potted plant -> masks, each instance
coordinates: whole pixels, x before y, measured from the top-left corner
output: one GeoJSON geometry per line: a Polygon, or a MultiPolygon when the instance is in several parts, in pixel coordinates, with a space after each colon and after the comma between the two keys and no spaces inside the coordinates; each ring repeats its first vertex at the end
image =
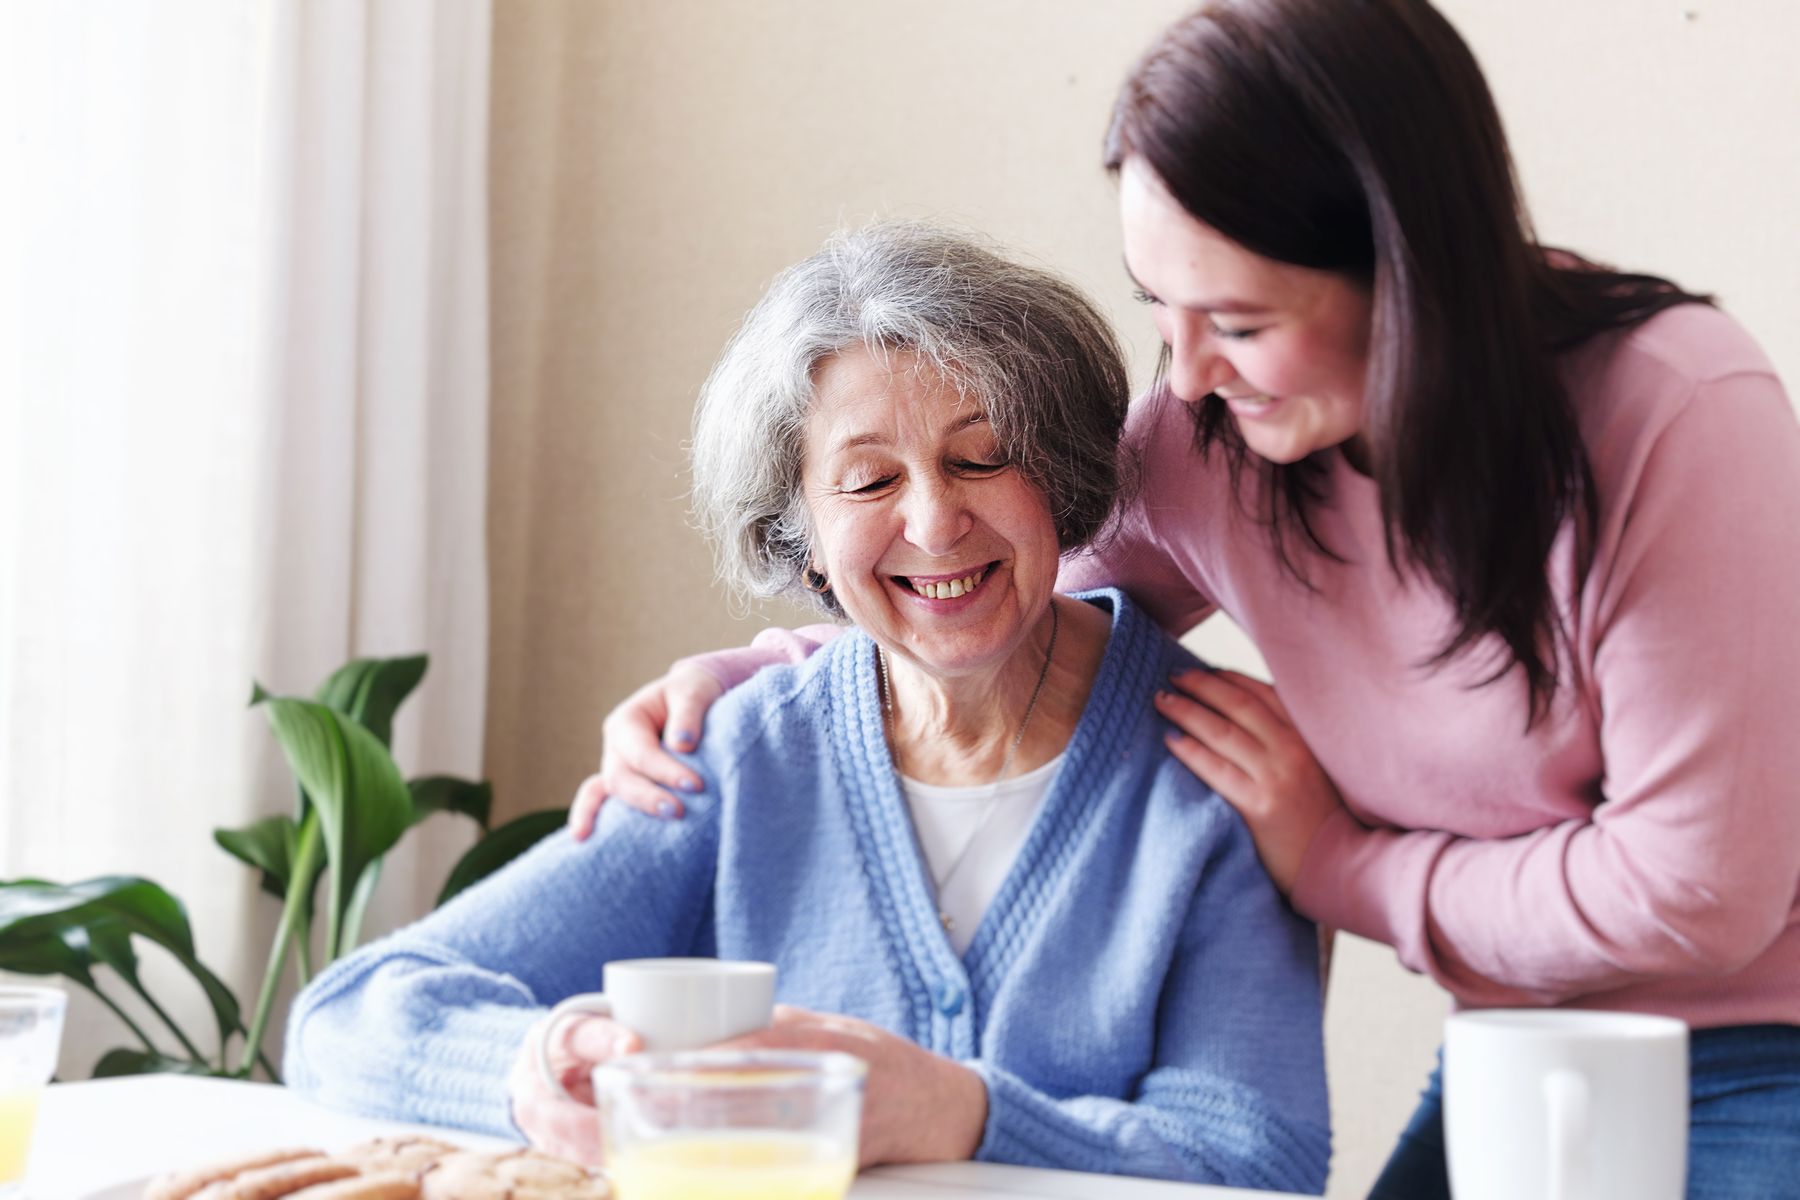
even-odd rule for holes
{"type": "Polygon", "coordinates": [[[384,857],[414,825],[439,812],[465,816],[480,825],[485,835],[453,866],[437,899],[439,904],[509,861],[564,822],[566,809],[539,810],[490,830],[491,785],[437,774],[406,780],[390,755],[394,713],[424,677],[428,658],[356,659],[332,674],[311,698],[272,695],[256,685],[250,703],[263,709],[298,784],[293,815],[271,816],[240,829],[215,829],[213,838],[225,851],[261,872],[261,890],[279,898],[283,908],[248,1024],[231,988],[199,960],[183,903],[159,884],[138,876],[108,876],[65,885],[34,879],[0,881],[0,970],[68,978],[115,1013],[139,1044],[109,1050],[97,1061],[95,1077],[168,1070],[249,1078],[258,1067],[272,1080],[278,1074],[262,1048],[277,987],[291,961],[299,984],[358,944],[363,916],[378,884],[384,857]],[[205,995],[217,1027],[218,1052],[210,1058],[147,989],[139,971],[138,948],[155,945],[183,966],[205,995]],[[140,999],[175,1044],[153,1037],[110,993],[121,985],[140,999]]]}

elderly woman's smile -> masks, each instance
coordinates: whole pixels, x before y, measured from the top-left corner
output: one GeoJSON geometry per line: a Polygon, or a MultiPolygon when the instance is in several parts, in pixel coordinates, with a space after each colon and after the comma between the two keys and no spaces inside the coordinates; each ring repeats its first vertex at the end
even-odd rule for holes
{"type": "Polygon", "coordinates": [[[805,433],[804,488],[812,528],[814,569],[825,578],[846,615],[880,642],[890,655],[941,678],[1000,671],[1049,607],[1059,556],[1058,533],[1046,498],[1009,463],[982,408],[915,353],[853,346],[824,360],[816,369],[816,390],[805,433]]]}
{"type": "Polygon", "coordinates": [[[911,575],[896,575],[894,579],[910,588],[920,596],[941,606],[951,601],[958,600],[975,591],[990,575],[998,563],[989,563],[965,574],[929,576],[911,575]]]}

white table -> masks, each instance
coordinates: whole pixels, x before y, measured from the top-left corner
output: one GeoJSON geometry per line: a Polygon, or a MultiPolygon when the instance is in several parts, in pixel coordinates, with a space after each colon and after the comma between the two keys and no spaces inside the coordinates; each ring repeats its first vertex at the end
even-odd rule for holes
{"type": "MultiPolygon", "coordinates": [[[[80,1200],[130,1180],[262,1148],[316,1144],[330,1151],[383,1133],[426,1132],[476,1148],[502,1145],[493,1138],[356,1117],[318,1107],[278,1086],[181,1076],[145,1076],[52,1085],[45,1094],[25,1185],[31,1200],[80,1200]]],[[[870,1170],[859,1177],[851,1192],[852,1200],[992,1200],[1027,1197],[1074,1200],[1269,1200],[1270,1193],[966,1162],[870,1170]]]]}

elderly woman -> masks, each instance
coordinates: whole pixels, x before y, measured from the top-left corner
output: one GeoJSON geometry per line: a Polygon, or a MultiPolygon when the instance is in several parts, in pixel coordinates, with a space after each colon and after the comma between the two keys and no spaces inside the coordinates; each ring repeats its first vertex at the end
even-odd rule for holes
{"type": "MultiPolygon", "coordinates": [[[[1127,382],[1112,339],[1094,310],[1068,285],[939,231],[882,225],[841,237],[779,278],[727,349],[698,402],[693,457],[695,502],[727,580],[753,595],[799,594],[855,626],[801,666],[767,670],[715,706],[693,767],[706,782],[678,824],[612,805],[589,842],[558,836],[427,919],[336,964],[299,997],[290,1020],[288,1082],[326,1102],[384,1116],[511,1134],[594,1159],[594,1121],[540,1082],[525,1048],[547,1005],[596,986],[606,960],[676,954],[771,960],[779,967],[778,1020],[748,1044],[849,1050],[871,1064],[861,1154],[866,1163],[967,1158],[1298,1191],[1322,1190],[1329,1144],[1314,936],[1278,897],[1239,818],[1168,753],[1152,695],[1192,659],[1117,592],[1055,596],[1059,556],[1100,536],[1114,507],[1127,382]]],[[[586,1016],[553,1048],[570,1074],[636,1044],[629,1030],[586,1016]]]]}

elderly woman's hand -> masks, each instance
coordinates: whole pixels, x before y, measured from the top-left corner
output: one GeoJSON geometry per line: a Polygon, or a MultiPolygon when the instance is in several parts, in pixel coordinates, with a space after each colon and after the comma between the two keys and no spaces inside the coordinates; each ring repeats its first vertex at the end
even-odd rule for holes
{"type": "Polygon", "coordinates": [[[664,745],[687,752],[697,746],[706,711],[724,692],[717,679],[696,666],[677,664],[668,674],[637,689],[610,713],[603,724],[603,754],[600,772],[582,781],[571,804],[568,826],[576,841],[586,839],[593,829],[599,808],[609,798],[616,798],[647,814],[679,819],[685,812],[678,793],[698,791],[703,784],[697,775],[667,752],[664,745]]]}
{"type": "Polygon", "coordinates": [[[590,1079],[593,1068],[608,1059],[641,1050],[641,1041],[632,1030],[600,1015],[564,1018],[546,1050],[553,1069],[574,1100],[557,1092],[543,1076],[538,1060],[538,1043],[545,1033],[543,1021],[534,1026],[514,1060],[508,1085],[514,1122],[533,1146],[552,1154],[595,1166],[603,1165],[603,1148],[590,1079]]]}
{"type": "Polygon", "coordinates": [[[1182,732],[1167,737],[1172,754],[1229,802],[1245,820],[1265,868],[1283,894],[1291,893],[1305,855],[1320,827],[1343,805],[1338,791],[1306,744],[1272,686],[1234,671],[1188,670],[1170,680],[1177,690],[1157,693],[1157,709],[1182,732]]]}
{"type": "Polygon", "coordinates": [[[860,1166],[901,1162],[956,1161],[972,1158],[983,1137],[987,1115],[986,1085],[974,1071],[868,1022],[845,1016],[818,1013],[780,1004],[769,1029],[721,1044],[719,1049],[788,1049],[844,1052],[862,1059],[868,1066],[860,1141],[860,1166]]]}

